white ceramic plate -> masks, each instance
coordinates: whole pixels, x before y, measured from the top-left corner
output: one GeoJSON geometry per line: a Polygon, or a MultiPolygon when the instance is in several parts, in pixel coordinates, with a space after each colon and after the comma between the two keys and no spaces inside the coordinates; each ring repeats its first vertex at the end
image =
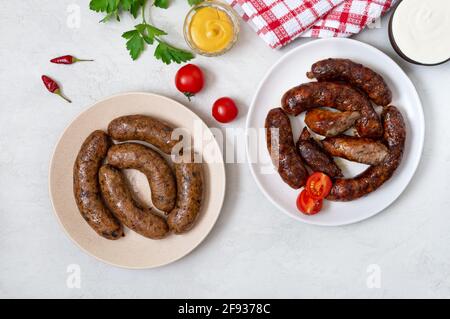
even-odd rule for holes
{"type": "MultiPolygon", "coordinates": [[[[247,153],[252,173],[258,185],[263,192],[280,210],[297,220],[311,224],[327,226],[344,225],[364,220],[378,213],[390,205],[403,191],[411,180],[420,160],[423,146],[425,125],[422,107],[419,97],[411,81],[398,65],[384,53],[369,45],[355,40],[338,38],[332,38],[313,41],[295,48],[279,60],[268,72],[260,84],[249,111],[246,125],[247,129],[258,128],[263,128],[266,115],[270,109],[280,106],[280,101],[284,92],[293,87],[302,83],[310,81],[305,74],[314,62],[330,57],[339,58],[348,58],[365,65],[380,73],[384,78],[394,94],[392,104],[398,107],[404,117],[407,128],[407,140],[403,160],[393,177],[376,191],[360,199],[346,203],[325,201],[323,210],[319,214],[312,216],[303,215],[296,209],[296,200],[299,190],[294,190],[284,183],[270,163],[270,158],[266,148],[265,138],[260,138],[257,142],[259,152],[255,152],[255,141],[248,140],[247,147],[247,153]]],[[[338,163],[347,177],[351,177],[364,170],[366,166],[339,159],[338,163]]],[[[303,116],[291,117],[295,141],[297,140],[301,130],[304,126],[303,116]]]]}
{"type": "MultiPolygon", "coordinates": [[[[117,266],[129,268],[150,268],[165,265],[186,255],[202,242],[214,225],[220,213],[225,193],[225,171],[221,151],[211,132],[200,118],[184,106],[168,98],[153,94],[143,93],[128,93],[112,97],[97,103],[79,115],[65,130],[56,146],[50,166],[49,179],[50,194],[55,212],[61,224],[71,239],[85,251],[103,261],[117,266]],[[126,236],[116,241],[107,240],[97,235],[84,220],[79,213],[73,196],[72,175],[73,165],[79,149],[85,138],[93,131],[97,129],[106,130],[108,123],[116,117],[131,114],[139,114],[150,115],[187,130],[196,140],[195,129],[203,134],[203,145],[208,145],[210,151],[203,152],[204,166],[204,182],[205,190],[203,203],[199,218],[192,230],[182,235],[172,235],[162,240],[153,240],[143,237],[132,231],[125,229],[126,236]]],[[[144,175],[134,170],[127,170],[126,174],[130,181],[137,196],[148,205],[151,205],[149,186],[144,175]]]]}

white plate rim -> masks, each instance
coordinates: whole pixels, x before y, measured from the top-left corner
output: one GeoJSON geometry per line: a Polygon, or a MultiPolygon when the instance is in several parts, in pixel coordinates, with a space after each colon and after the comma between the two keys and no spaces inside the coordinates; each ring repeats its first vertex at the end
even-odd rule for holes
{"type": "Polygon", "coordinates": [[[220,203],[218,207],[219,211],[216,215],[209,228],[198,241],[198,242],[183,254],[169,261],[149,266],[134,266],[124,265],[107,260],[91,252],[80,244],[67,230],[56,210],[52,193],[51,184],[52,168],[56,150],[66,132],[76,120],[98,104],[114,98],[130,95],[144,95],[156,97],[170,101],[171,103],[175,103],[184,108],[195,118],[199,120],[209,129],[205,122],[195,113],[184,105],[177,101],[163,95],[153,93],[138,91],[130,91],[112,95],[101,99],[92,104],[84,109],[79,113],[68,123],[59,136],[52,151],[48,169],[48,189],[50,201],[52,206],[52,210],[60,226],[68,238],[82,251],[88,255],[106,264],[120,268],[133,270],[152,269],[162,267],[178,261],[188,255],[198,247],[203,242],[213,229],[221,213],[226,193],[226,172],[222,153],[216,139],[214,139],[214,143],[220,151],[221,165],[221,173],[223,177],[221,187],[223,190],[222,195],[220,198],[220,203]]]}
{"type": "Polygon", "coordinates": [[[324,38],[322,39],[316,39],[307,43],[302,44],[291,50],[278,59],[268,70],[260,81],[254,94],[247,114],[245,126],[246,131],[250,129],[250,123],[251,119],[259,93],[266,81],[272,73],[272,71],[292,55],[294,55],[298,50],[302,50],[309,46],[316,45],[319,41],[320,43],[331,42],[350,42],[385,56],[400,73],[404,74],[407,81],[407,85],[411,87],[414,94],[413,98],[417,100],[419,107],[419,114],[420,124],[423,129],[422,133],[419,137],[419,148],[418,155],[413,163],[413,167],[407,182],[401,191],[388,202],[387,201],[384,208],[373,212],[360,218],[356,218],[350,219],[346,222],[327,223],[319,222],[314,220],[302,219],[291,214],[287,211],[278,203],[274,199],[264,188],[255,171],[250,152],[250,147],[248,139],[246,139],[246,151],[248,164],[252,175],[259,189],[271,203],[287,216],[303,223],[316,226],[334,227],[348,225],[360,222],[370,218],[385,210],[396,201],[405,190],[413,178],[421,161],[423,150],[425,135],[425,121],[422,103],[418,94],[417,90],[409,77],[392,58],[382,51],[366,43],[357,40],[346,38],[324,38]]]}

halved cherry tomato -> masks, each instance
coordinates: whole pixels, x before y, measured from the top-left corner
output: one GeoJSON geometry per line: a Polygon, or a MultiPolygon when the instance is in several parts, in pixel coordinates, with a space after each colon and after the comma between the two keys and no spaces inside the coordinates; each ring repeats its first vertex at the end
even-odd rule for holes
{"type": "Polygon", "coordinates": [[[332,186],[332,182],[329,176],[321,172],[316,172],[308,177],[306,184],[305,189],[312,198],[318,200],[323,199],[329,195],[332,186]]]}
{"type": "Polygon", "coordinates": [[[324,200],[317,200],[312,198],[306,190],[302,190],[297,199],[297,208],[303,213],[307,215],[312,215],[316,214],[322,209],[323,201],[324,200]]]}

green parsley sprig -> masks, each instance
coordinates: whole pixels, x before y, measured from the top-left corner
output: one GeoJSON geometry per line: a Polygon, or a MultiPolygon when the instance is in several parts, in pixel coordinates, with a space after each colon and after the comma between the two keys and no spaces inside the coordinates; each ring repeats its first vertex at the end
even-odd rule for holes
{"type": "MultiPolygon", "coordinates": [[[[120,15],[124,12],[129,12],[134,18],[138,17],[140,10],[143,22],[137,25],[133,29],[122,34],[122,37],[127,40],[126,47],[132,59],[136,60],[145,49],[147,45],[151,45],[156,44],[154,55],[156,59],[160,60],[166,64],[173,62],[180,63],[188,61],[195,57],[191,52],[175,47],[163,40],[162,36],[168,35],[167,33],[147,22],[145,16],[145,11],[147,0],[90,0],[90,9],[97,12],[101,12],[107,14],[100,22],[106,22],[114,18],[120,22],[120,15]]],[[[169,0],[154,0],[153,5],[160,8],[167,9],[169,6],[169,0]]],[[[188,4],[193,5],[203,0],[188,0],[188,4]]]]}

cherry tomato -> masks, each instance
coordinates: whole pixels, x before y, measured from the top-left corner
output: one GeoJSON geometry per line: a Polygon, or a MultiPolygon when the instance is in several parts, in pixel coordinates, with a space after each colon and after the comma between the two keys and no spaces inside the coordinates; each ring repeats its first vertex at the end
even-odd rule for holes
{"type": "Polygon", "coordinates": [[[303,213],[307,215],[312,215],[316,214],[322,209],[323,201],[324,200],[316,200],[311,197],[306,190],[302,190],[297,199],[297,208],[303,213]]]}
{"type": "Polygon", "coordinates": [[[219,122],[223,123],[227,123],[232,121],[236,118],[238,114],[238,110],[234,101],[230,98],[226,97],[222,97],[217,100],[214,104],[212,110],[212,114],[215,119],[219,122]]]}
{"type": "Polygon", "coordinates": [[[318,200],[326,198],[329,194],[332,186],[332,182],[329,176],[321,172],[316,172],[308,177],[305,188],[311,198],[318,200]]]}
{"type": "Polygon", "coordinates": [[[201,91],[204,85],[204,78],[202,70],[198,66],[191,64],[187,64],[179,69],[177,73],[176,72],[175,82],[177,89],[185,95],[189,99],[197,93],[201,91]]]}

